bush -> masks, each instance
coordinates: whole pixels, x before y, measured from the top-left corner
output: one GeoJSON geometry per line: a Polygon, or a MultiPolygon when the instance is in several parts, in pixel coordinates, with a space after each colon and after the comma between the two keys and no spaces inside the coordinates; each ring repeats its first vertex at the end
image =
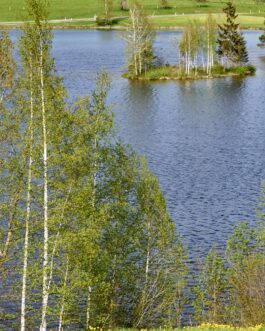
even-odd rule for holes
{"type": "Polygon", "coordinates": [[[170,67],[160,67],[156,68],[153,68],[149,70],[149,71],[144,74],[145,77],[151,80],[156,80],[167,77],[171,77],[171,71],[170,67]]]}
{"type": "Polygon", "coordinates": [[[229,73],[234,73],[240,76],[242,76],[251,75],[255,73],[256,69],[254,66],[250,65],[243,65],[241,66],[237,66],[228,68],[227,71],[229,73]]]}
{"type": "Polygon", "coordinates": [[[117,20],[109,19],[104,18],[106,17],[102,17],[98,16],[96,20],[97,25],[100,26],[109,26],[114,24],[117,23],[117,20]]]}

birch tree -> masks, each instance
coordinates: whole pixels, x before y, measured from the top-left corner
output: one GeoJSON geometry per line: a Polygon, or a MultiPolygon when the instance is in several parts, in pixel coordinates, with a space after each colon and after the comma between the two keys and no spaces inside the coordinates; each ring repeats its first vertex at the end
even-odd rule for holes
{"type": "Polygon", "coordinates": [[[179,42],[180,63],[179,63],[181,70],[184,69],[184,71],[187,76],[191,76],[192,74],[197,75],[199,70],[206,73],[208,75],[210,75],[215,62],[215,56],[216,52],[215,48],[216,40],[216,24],[214,20],[210,14],[203,25],[197,21],[192,21],[185,27],[179,42]],[[206,58],[206,64],[204,63],[206,58]]]}
{"type": "MultiPolygon", "coordinates": [[[[34,178],[39,184],[34,186],[34,205],[37,209],[39,205],[42,211],[43,219],[43,248],[41,256],[42,258],[42,302],[41,323],[40,330],[46,330],[47,326],[47,313],[50,284],[50,266],[52,262],[52,245],[50,245],[49,231],[53,226],[54,214],[59,209],[60,203],[57,196],[60,196],[59,186],[56,182],[63,172],[63,165],[58,174],[58,164],[61,160],[61,156],[56,149],[61,145],[61,155],[63,150],[62,145],[62,128],[66,129],[65,123],[67,117],[65,112],[63,99],[64,91],[62,87],[60,79],[57,78],[53,61],[50,54],[51,46],[51,30],[47,23],[47,11],[48,9],[46,1],[34,0],[27,0],[27,6],[28,14],[33,23],[26,24],[22,35],[21,52],[26,80],[29,82],[26,87],[26,92],[29,100],[29,137],[28,144],[29,148],[28,167],[27,199],[24,250],[22,298],[21,325],[21,329],[25,329],[25,313],[26,291],[27,274],[29,221],[31,212],[31,200],[32,164],[35,164],[34,178]],[[56,199],[58,204],[57,209],[53,207],[53,212],[49,212],[49,207],[54,203],[48,199],[50,193],[56,199]],[[51,184],[49,189],[48,183],[51,184]]],[[[65,196],[67,196],[67,189],[64,190],[65,196]]],[[[36,247],[36,243],[32,243],[32,247],[36,247]]]]}
{"type": "MultiPolygon", "coordinates": [[[[132,150],[116,139],[113,130],[113,116],[106,99],[110,84],[107,73],[100,73],[95,90],[90,96],[79,99],[72,108],[66,106],[64,99],[65,93],[61,80],[56,73],[54,62],[51,56],[52,36],[47,20],[47,2],[39,0],[27,0],[29,22],[24,26],[20,40],[21,67],[14,100],[3,100],[1,107],[0,146],[1,178],[0,184],[3,195],[1,202],[1,262],[5,263],[13,248],[23,277],[16,278],[21,284],[21,304],[20,329],[25,330],[38,327],[42,331],[47,330],[51,321],[56,323],[59,329],[96,326],[111,327],[122,325],[144,324],[143,317],[151,326],[150,317],[154,312],[156,326],[163,320],[172,321],[172,306],[175,310],[182,295],[183,249],[175,233],[175,228],[166,211],[166,206],[157,182],[142,166],[140,160],[132,150]],[[161,269],[161,262],[166,266],[166,273],[161,269]],[[137,272],[140,265],[141,269],[140,277],[137,272]]],[[[150,54],[145,53],[140,68],[147,66],[147,58],[150,54]]]]}
{"type": "Polygon", "coordinates": [[[224,315],[224,307],[227,297],[227,293],[228,287],[225,263],[225,260],[217,252],[213,249],[209,251],[209,252],[204,261],[203,266],[201,271],[198,275],[198,282],[194,288],[195,300],[194,298],[193,304],[195,311],[195,318],[198,323],[208,322],[213,323],[225,323],[224,315]]]}
{"type": "Polygon", "coordinates": [[[149,69],[152,65],[154,60],[153,43],[154,38],[155,34],[147,16],[145,15],[142,7],[137,1],[133,1],[130,8],[130,13],[129,24],[127,28],[127,32],[124,34],[124,38],[127,42],[128,66],[129,71],[136,77],[140,75],[149,69]]]}
{"type": "Polygon", "coordinates": [[[178,308],[183,306],[184,295],[183,290],[185,283],[186,268],[183,248],[176,234],[174,225],[167,212],[165,202],[158,183],[157,179],[147,170],[145,165],[142,165],[137,195],[139,206],[139,211],[142,218],[143,234],[142,238],[143,258],[143,266],[142,270],[143,274],[139,279],[142,279],[141,290],[138,304],[136,307],[136,312],[135,327],[152,327],[159,321],[163,320],[164,324],[169,326],[180,325],[182,314],[182,310],[178,308]]]}
{"type": "Polygon", "coordinates": [[[26,330],[26,295],[27,285],[28,265],[29,249],[28,251],[29,243],[29,236],[30,226],[31,210],[32,196],[31,198],[32,190],[32,171],[33,161],[34,117],[34,95],[33,78],[34,74],[33,67],[33,61],[35,60],[34,51],[34,44],[32,44],[30,38],[25,37],[29,35],[33,32],[29,25],[25,25],[24,30],[24,38],[22,35],[20,46],[20,51],[22,62],[24,68],[23,72],[25,76],[23,78],[24,87],[27,92],[26,94],[30,102],[26,102],[23,104],[28,105],[29,121],[28,128],[27,149],[27,173],[26,196],[26,205],[25,226],[24,249],[23,264],[22,283],[21,306],[21,331],[26,330]]]}
{"type": "Polygon", "coordinates": [[[24,171],[24,158],[25,154],[23,134],[24,129],[21,129],[21,124],[23,120],[23,116],[14,106],[15,92],[15,70],[16,66],[13,56],[13,45],[7,32],[2,32],[0,36],[0,124],[0,179],[1,177],[0,186],[1,191],[0,214],[1,219],[0,234],[0,268],[6,261],[11,248],[19,212],[19,204],[21,200],[21,193],[23,189],[24,171]]]}
{"type": "Polygon", "coordinates": [[[216,22],[213,18],[211,14],[209,14],[205,22],[206,45],[207,60],[206,71],[208,75],[211,75],[211,72],[214,65],[216,53],[216,43],[217,37],[216,26],[216,22]]]}
{"type": "Polygon", "coordinates": [[[103,16],[102,18],[98,18],[98,23],[100,23],[104,25],[111,25],[112,23],[112,16],[113,4],[113,0],[100,0],[102,4],[103,8],[103,16]]]}

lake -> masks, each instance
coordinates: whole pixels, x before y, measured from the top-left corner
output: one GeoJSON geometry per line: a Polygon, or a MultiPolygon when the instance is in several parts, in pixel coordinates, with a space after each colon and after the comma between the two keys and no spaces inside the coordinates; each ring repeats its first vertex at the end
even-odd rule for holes
{"type": "MultiPolygon", "coordinates": [[[[256,31],[244,32],[248,47],[250,60],[258,68],[255,76],[242,79],[225,78],[221,79],[179,82],[139,83],[132,83],[120,77],[126,68],[125,62],[124,42],[119,31],[110,31],[68,30],[70,31],[54,31],[54,54],[58,71],[63,77],[71,99],[78,95],[88,94],[93,88],[96,73],[103,67],[109,71],[113,81],[109,101],[113,106],[116,117],[116,131],[125,142],[131,144],[137,152],[146,156],[150,167],[160,180],[161,186],[166,198],[170,213],[192,257],[201,256],[212,246],[222,247],[233,226],[243,220],[248,220],[254,227],[256,209],[259,201],[261,180],[265,177],[265,50],[256,47],[260,33],[256,31]]],[[[180,37],[180,32],[172,31],[158,32],[155,44],[156,52],[170,63],[176,63],[178,54],[172,39],[180,37]]]]}

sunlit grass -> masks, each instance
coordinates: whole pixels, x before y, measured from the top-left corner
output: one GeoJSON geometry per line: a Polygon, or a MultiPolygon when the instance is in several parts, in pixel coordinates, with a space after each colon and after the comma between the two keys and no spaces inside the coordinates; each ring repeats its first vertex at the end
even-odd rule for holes
{"type": "MultiPolygon", "coordinates": [[[[187,25],[190,21],[195,19],[203,22],[206,18],[208,14],[193,14],[189,15],[183,14],[185,15],[178,15],[171,17],[157,17],[151,18],[151,20],[155,26],[159,26],[164,27],[162,26],[171,27],[182,27],[187,25]]],[[[239,15],[238,20],[238,21],[241,25],[242,28],[260,28],[264,27],[264,18],[259,16],[239,15]]],[[[226,17],[222,14],[213,14],[213,16],[219,24],[224,22],[225,18],[226,17]]]]}
{"type": "MultiPolygon", "coordinates": [[[[218,1],[210,0],[205,3],[199,3],[194,0],[185,0],[176,2],[175,0],[168,0],[172,7],[168,9],[162,9],[158,6],[159,0],[141,0],[148,15],[170,15],[175,14],[179,15],[191,13],[195,14],[212,12],[213,13],[221,13],[224,6],[225,1],[218,1]]],[[[103,1],[99,0],[52,0],[51,2],[50,19],[79,18],[90,18],[103,13],[103,1]]],[[[263,22],[263,17],[265,14],[265,3],[248,0],[235,0],[237,11],[249,15],[243,18],[241,16],[242,24],[247,24],[251,26],[261,25],[263,22]]],[[[14,21],[21,20],[25,14],[25,9],[24,0],[0,0],[0,21],[14,21]]],[[[187,21],[186,17],[168,18],[164,17],[154,20],[154,24],[160,24],[164,26],[175,25],[184,25],[187,21]]],[[[119,10],[119,1],[114,1],[113,16],[128,16],[128,12],[119,10]]]]}

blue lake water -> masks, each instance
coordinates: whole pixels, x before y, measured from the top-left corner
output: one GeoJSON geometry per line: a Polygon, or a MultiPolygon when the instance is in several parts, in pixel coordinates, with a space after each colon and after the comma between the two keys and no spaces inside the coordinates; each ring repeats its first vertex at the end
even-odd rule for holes
{"type": "MultiPolygon", "coordinates": [[[[71,101],[75,96],[87,94],[93,89],[96,73],[103,67],[109,71],[113,81],[109,99],[115,113],[117,133],[139,153],[146,155],[150,167],[160,180],[161,186],[167,201],[169,210],[185,243],[193,256],[199,256],[213,246],[222,247],[233,226],[243,220],[249,220],[253,226],[260,193],[260,181],[265,178],[265,49],[256,48],[260,32],[250,31],[244,33],[247,43],[251,62],[258,67],[255,76],[244,79],[235,79],[231,78],[182,82],[146,83],[132,83],[120,77],[126,66],[125,61],[124,42],[120,32],[112,31],[54,31],[54,54],[59,74],[63,76],[71,101]]],[[[179,38],[180,32],[158,32],[155,45],[156,51],[170,63],[177,62],[177,51],[173,42],[173,38],[179,38]]]]}

